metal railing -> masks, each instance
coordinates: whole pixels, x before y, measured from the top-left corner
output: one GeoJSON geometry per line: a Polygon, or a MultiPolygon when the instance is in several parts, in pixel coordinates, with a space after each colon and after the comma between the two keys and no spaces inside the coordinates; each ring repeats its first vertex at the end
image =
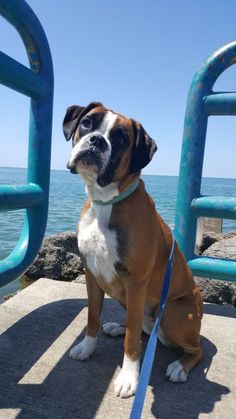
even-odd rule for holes
{"type": "Polygon", "coordinates": [[[36,256],[44,236],[47,221],[50,174],[51,141],[52,121],[53,93],[53,69],[50,51],[46,36],[38,19],[24,0],[0,0],[0,13],[9,23],[13,25],[20,35],[27,51],[30,68],[26,67],[0,51],[0,83],[31,98],[30,107],[27,184],[23,185],[0,185],[0,211],[21,209],[26,208],[23,228],[18,242],[11,254],[0,262],[0,287],[22,275],[32,262],[36,256]]]}
{"type": "Polygon", "coordinates": [[[197,217],[203,216],[217,218],[236,219],[236,198],[219,197],[211,196],[202,196],[200,191],[201,189],[202,171],[208,118],[211,115],[236,115],[236,92],[213,92],[212,90],[215,82],[221,73],[236,62],[236,42],[232,42],[217,51],[206,60],[194,77],[189,92],[186,110],[178,185],[177,196],[175,224],[175,236],[194,274],[200,276],[225,280],[236,281],[236,261],[212,258],[203,256],[199,257],[194,254],[197,223],[197,217]]]}

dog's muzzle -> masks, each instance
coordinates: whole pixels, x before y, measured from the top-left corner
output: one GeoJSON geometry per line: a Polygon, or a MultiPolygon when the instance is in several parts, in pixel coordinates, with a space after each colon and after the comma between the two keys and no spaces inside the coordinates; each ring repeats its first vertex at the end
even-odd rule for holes
{"type": "Polygon", "coordinates": [[[91,136],[86,142],[83,147],[78,150],[78,154],[74,155],[68,162],[66,167],[74,174],[78,173],[77,167],[78,163],[82,163],[83,166],[97,166],[99,170],[103,166],[103,161],[102,155],[108,151],[109,146],[102,134],[96,133],[91,136]]]}
{"type": "Polygon", "coordinates": [[[77,173],[76,170],[76,161],[73,161],[72,164],[69,160],[66,166],[66,168],[70,170],[72,174],[73,173],[75,174],[77,173]]]}
{"type": "Polygon", "coordinates": [[[94,148],[103,153],[104,152],[108,149],[108,145],[104,137],[100,134],[95,134],[89,138],[89,143],[93,150],[93,148],[94,148]]]}

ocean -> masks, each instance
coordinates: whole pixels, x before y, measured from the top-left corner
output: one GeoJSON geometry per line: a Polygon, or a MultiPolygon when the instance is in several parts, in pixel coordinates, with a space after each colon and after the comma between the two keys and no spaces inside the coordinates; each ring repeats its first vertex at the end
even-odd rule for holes
{"type": "MultiPolygon", "coordinates": [[[[68,171],[51,170],[50,195],[48,221],[47,226],[46,237],[64,231],[75,231],[82,206],[86,198],[84,190],[84,185],[79,176],[73,175],[68,171]]],[[[153,198],[157,209],[167,224],[174,224],[176,196],[178,176],[142,175],[147,190],[153,198]]],[[[24,214],[24,210],[16,210],[18,211],[0,212],[0,260],[9,255],[18,240],[23,223],[24,214]]],[[[208,178],[203,178],[201,191],[203,195],[218,195],[230,197],[236,195],[236,179],[208,178]]],[[[0,184],[25,184],[27,174],[26,169],[18,168],[0,168],[0,184]]],[[[17,280],[0,289],[0,295],[5,295],[16,291],[20,286],[19,280],[17,280]]],[[[224,220],[223,225],[223,231],[236,230],[236,220],[224,220]]]]}

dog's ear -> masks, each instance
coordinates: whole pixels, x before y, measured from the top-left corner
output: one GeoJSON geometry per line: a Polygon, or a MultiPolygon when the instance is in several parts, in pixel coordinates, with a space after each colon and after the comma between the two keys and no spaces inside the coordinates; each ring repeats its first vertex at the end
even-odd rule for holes
{"type": "Polygon", "coordinates": [[[129,169],[131,174],[139,171],[147,165],[151,160],[153,156],[157,149],[157,146],[153,139],[146,132],[141,124],[131,119],[133,127],[134,133],[134,142],[131,159],[129,169]]]}
{"type": "Polygon", "coordinates": [[[63,132],[65,137],[67,141],[71,138],[77,127],[82,117],[88,113],[90,111],[96,107],[100,106],[104,106],[101,103],[97,102],[92,102],[86,107],[79,106],[75,105],[71,106],[67,109],[66,114],[63,121],[63,132]]]}

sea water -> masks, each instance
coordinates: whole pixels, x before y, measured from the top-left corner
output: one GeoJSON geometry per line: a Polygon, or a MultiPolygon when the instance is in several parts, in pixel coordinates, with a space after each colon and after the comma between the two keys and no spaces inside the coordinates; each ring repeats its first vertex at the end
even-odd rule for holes
{"type": "MultiPolygon", "coordinates": [[[[75,231],[76,229],[80,212],[86,197],[83,183],[79,176],[73,175],[68,171],[51,170],[50,192],[49,209],[46,236],[48,236],[65,231],[75,231]]],[[[174,176],[144,175],[143,178],[148,192],[152,197],[155,203],[157,209],[167,224],[174,224],[177,185],[178,177],[174,176]]],[[[16,211],[0,212],[0,259],[4,258],[10,254],[18,240],[23,225],[24,213],[25,209],[16,211]]],[[[236,197],[236,179],[208,178],[203,178],[201,191],[203,195],[218,195],[230,197],[236,197]]],[[[26,169],[16,168],[0,168],[0,184],[25,184],[27,175],[26,169]]],[[[19,287],[18,280],[0,290],[0,296],[14,291],[19,287]]],[[[236,221],[224,220],[223,227],[224,231],[236,230],[236,221]]]]}

